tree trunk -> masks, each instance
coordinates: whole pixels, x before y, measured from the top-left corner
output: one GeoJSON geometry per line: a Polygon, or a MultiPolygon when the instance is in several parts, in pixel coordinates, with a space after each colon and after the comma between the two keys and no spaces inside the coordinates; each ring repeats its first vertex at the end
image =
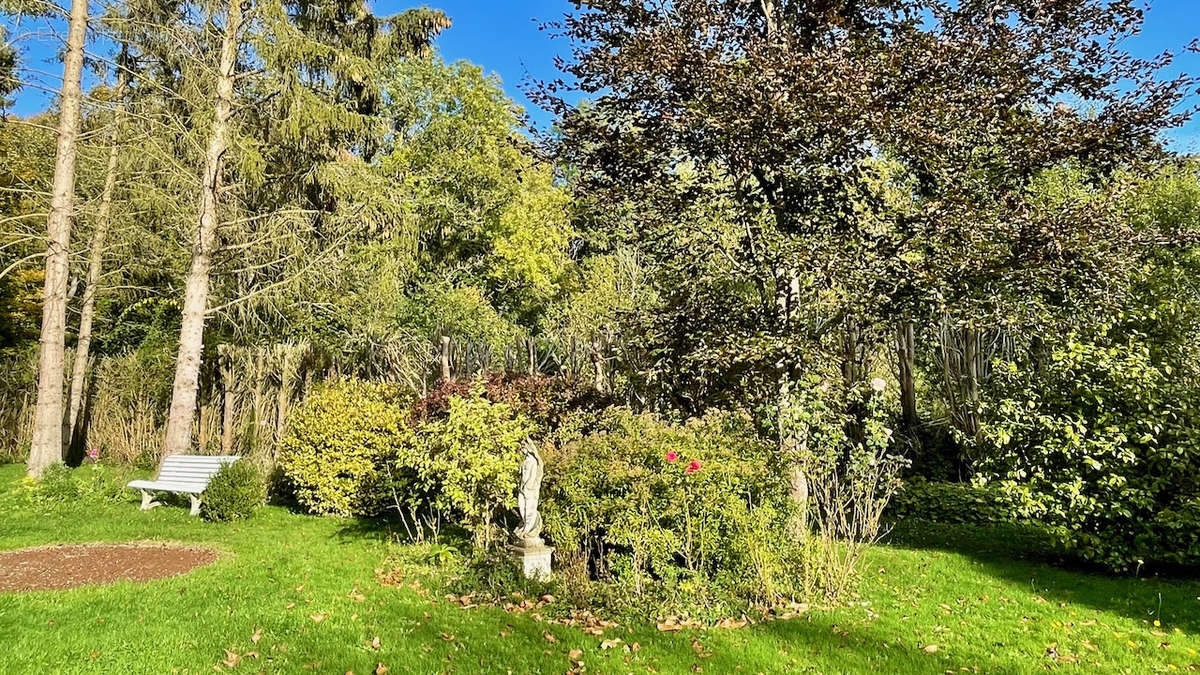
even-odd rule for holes
{"type": "Polygon", "coordinates": [[[915,347],[914,325],[909,321],[901,321],[897,327],[896,342],[899,389],[903,426],[909,430],[916,428],[918,421],[914,375],[915,347]]]}
{"type": "Polygon", "coordinates": [[[50,210],[47,221],[48,242],[43,299],[43,313],[39,350],[39,376],[33,435],[27,469],[30,476],[39,477],[47,466],[63,458],[63,388],[68,265],[81,101],[81,81],[88,14],[87,0],[72,0],[62,84],[55,168],[52,186],[50,210]]]}
{"type": "Polygon", "coordinates": [[[963,418],[963,432],[971,439],[977,438],[979,429],[978,418],[980,396],[979,391],[979,380],[982,374],[981,360],[982,356],[981,339],[978,329],[969,327],[963,327],[962,336],[964,345],[963,350],[963,397],[965,402],[963,418]]]}
{"type": "Polygon", "coordinates": [[[607,395],[607,378],[605,372],[605,368],[603,354],[603,340],[598,337],[593,340],[591,357],[593,365],[594,377],[594,386],[597,393],[603,395],[607,395]]]}
{"type": "Polygon", "coordinates": [[[243,6],[239,0],[230,0],[221,48],[220,61],[216,85],[215,116],[206,152],[199,209],[199,220],[192,252],[192,260],[186,282],[180,341],[163,457],[187,452],[191,447],[192,426],[196,412],[205,320],[210,281],[209,274],[218,239],[220,189],[224,156],[228,148],[229,125],[232,114],[234,74],[238,52],[243,6]]]}
{"type": "Polygon", "coordinates": [[[233,454],[234,434],[236,384],[234,380],[233,358],[227,353],[222,359],[222,371],[221,376],[223,393],[222,412],[222,454],[228,456],[233,454]]]}
{"type": "Polygon", "coordinates": [[[441,339],[440,368],[441,381],[445,382],[449,382],[451,378],[450,351],[451,340],[449,336],[442,335],[441,339]]]}
{"type": "Polygon", "coordinates": [[[81,431],[80,418],[86,387],[87,370],[90,363],[90,349],[97,291],[103,270],[104,249],[111,224],[110,213],[117,180],[121,127],[125,109],[125,93],[129,75],[123,66],[127,49],[124,45],[121,51],[122,57],[118,59],[118,79],[115,93],[117,104],[114,116],[104,184],[98,209],[96,223],[91,244],[89,268],[84,291],[75,357],[69,392],[69,414],[64,445],[70,447],[75,444],[81,431]]]}

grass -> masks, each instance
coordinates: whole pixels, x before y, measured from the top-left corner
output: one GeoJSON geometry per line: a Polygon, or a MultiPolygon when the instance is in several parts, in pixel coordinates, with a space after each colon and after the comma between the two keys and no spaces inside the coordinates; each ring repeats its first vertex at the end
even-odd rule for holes
{"type": "Polygon", "coordinates": [[[572,666],[567,653],[579,648],[587,672],[754,672],[889,673],[1000,672],[1165,672],[1200,668],[1200,583],[1190,579],[1119,578],[1060,568],[1030,552],[1033,542],[1016,531],[911,523],[869,554],[860,596],[835,609],[811,611],[798,619],[759,624],[742,630],[664,633],[647,624],[610,629],[603,638],[495,609],[464,609],[432,600],[409,587],[384,587],[376,581],[375,568],[399,547],[375,522],[301,516],[277,507],[264,508],[251,521],[215,525],[188,516],[182,507],[139,513],[132,493],[128,502],[101,506],[67,506],[33,512],[12,496],[23,474],[20,466],[0,466],[0,550],[59,542],[162,540],[205,544],[228,553],[214,564],[173,579],[50,592],[0,593],[0,672],[190,673],[271,672],[373,673],[381,663],[392,673],[565,672],[572,666]],[[600,650],[602,638],[640,644],[639,651],[600,650]],[[241,658],[235,667],[224,664],[231,652],[241,658]]]}

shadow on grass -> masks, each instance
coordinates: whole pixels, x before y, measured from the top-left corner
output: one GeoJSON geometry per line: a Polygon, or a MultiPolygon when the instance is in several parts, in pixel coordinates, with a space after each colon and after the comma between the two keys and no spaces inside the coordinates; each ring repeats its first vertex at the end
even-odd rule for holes
{"type": "Polygon", "coordinates": [[[335,536],[341,541],[363,540],[379,542],[386,542],[411,543],[399,519],[383,517],[372,518],[360,517],[361,518],[345,519],[343,524],[335,531],[335,536]]]}
{"type": "Polygon", "coordinates": [[[914,551],[937,550],[966,556],[983,565],[985,573],[1031,590],[1049,601],[1075,603],[1138,620],[1161,620],[1191,633],[1200,633],[1200,604],[1195,601],[1200,592],[1200,570],[1181,568],[1148,572],[1144,570],[1136,579],[1111,573],[1098,566],[1064,555],[1047,534],[1029,526],[1004,525],[946,524],[912,520],[899,523],[884,542],[888,547],[914,551]]]}

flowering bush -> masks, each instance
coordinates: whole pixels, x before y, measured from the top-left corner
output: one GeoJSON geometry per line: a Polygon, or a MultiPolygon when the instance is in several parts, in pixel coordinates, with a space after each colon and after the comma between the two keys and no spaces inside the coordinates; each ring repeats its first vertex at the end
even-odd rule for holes
{"type": "Polygon", "coordinates": [[[574,561],[575,572],[628,592],[632,604],[657,603],[663,613],[690,611],[717,617],[742,611],[747,602],[770,602],[789,590],[788,539],[782,535],[791,509],[783,471],[773,463],[773,447],[759,439],[749,419],[734,414],[713,414],[679,426],[617,408],[603,419],[599,431],[570,440],[548,455],[543,510],[547,535],[558,548],[560,561],[574,561]]]}

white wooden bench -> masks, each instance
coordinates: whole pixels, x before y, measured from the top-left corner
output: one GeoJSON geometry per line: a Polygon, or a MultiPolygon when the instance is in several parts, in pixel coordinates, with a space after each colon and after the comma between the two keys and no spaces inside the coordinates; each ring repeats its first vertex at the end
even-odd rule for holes
{"type": "Polygon", "coordinates": [[[128,483],[127,488],[140,490],[142,497],[141,510],[148,510],[162,505],[153,499],[153,493],[160,492],[187,494],[191,501],[190,515],[199,515],[201,496],[214,475],[224,466],[236,462],[240,457],[230,456],[170,455],[165,459],[155,480],[136,480],[128,483]]]}

